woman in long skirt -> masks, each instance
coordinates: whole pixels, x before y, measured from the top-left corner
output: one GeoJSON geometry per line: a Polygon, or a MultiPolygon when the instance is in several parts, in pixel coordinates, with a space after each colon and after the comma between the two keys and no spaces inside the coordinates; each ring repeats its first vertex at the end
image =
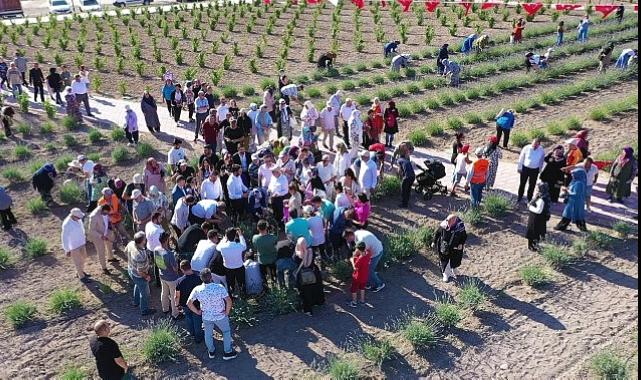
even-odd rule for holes
{"type": "Polygon", "coordinates": [[[633,155],[633,149],[630,147],[626,147],[617,159],[613,162],[610,172],[610,179],[606,189],[610,202],[616,202],[623,203],[623,199],[629,197],[631,193],[631,184],[637,172],[637,162],[633,155]]]}
{"type": "Polygon", "coordinates": [[[502,151],[499,145],[499,141],[497,136],[490,136],[489,141],[485,148],[484,155],[489,161],[490,165],[486,182],[486,189],[491,189],[494,185],[498,169],[499,161],[502,157],[502,151]]]}
{"type": "Polygon", "coordinates": [[[582,168],[577,168],[571,171],[571,175],[572,179],[569,186],[567,199],[565,208],[564,208],[561,221],[555,226],[555,230],[565,231],[571,222],[574,222],[580,230],[586,232],[587,230],[585,222],[585,210],[586,186],[587,178],[585,170],[582,168]]]}
{"type": "Polygon", "coordinates": [[[528,249],[532,251],[538,251],[539,249],[538,243],[545,237],[547,228],[546,225],[550,217],[550,197],[548,184],[544,182],[539,182],[537,186],[537,192],[534,198],[529,203],[528,208],[529,212],[526,236],[528,240],[528,249]]]}
{"type": "Polygon", "coordinates": [[[465,226],[462,220],[455,214],[450,214],[445,220],[441,222],[437,231],[435,234],[432,246],[438,254],[444,282],[448,281],[450,277],[456,278],[457,274],[455,270],[461,265],[464,247],[467,237],[465,226]]]}
{"type": "Polygon", "coordinates": [[[564,149],[562,145],[558,145],[549,153],[544,157],[545,165],[540,176],[540,180],[547,183],[551,202],[558,202],[561,187],[563,186],[565,175],[561,168],[566,167],[566,158],[564,153],[564,149]]]}
{"type": "Polygon", "coordinates": [[[297,268],[294,273],[298,290],[302,301],[304,314],[311,316],[313,306],[318,305],[322,305],[325,301],[321,274],[319,269],[314,263],[314,256],[312,250],[308,245],[304,237],[300,237],[297,242],[293,258],[297,268]],[[311,283],[304,283],[303,276],[307,277],[310,272],[315,276],[315,282],[311,283]]]}
{"type": "Polygon", "coordinates": [[[151,94],[147,91],[145,91],[141,101],[141,109],[144,116],[147,127],[151,133],[158,132],[160,131],[160,123],[159,118],[157,112],[157,105],[155,100],[151,94]]]}
{"type": "Polygon", "coordinates": [[[79,104],[75,96],[72,91],[71,87],[67,87],[66,90],[65,100],[66,104],[66,109],[67,115],[73,118],[78,122],[82,122],[82,115],[80,111],[79,104]]]}

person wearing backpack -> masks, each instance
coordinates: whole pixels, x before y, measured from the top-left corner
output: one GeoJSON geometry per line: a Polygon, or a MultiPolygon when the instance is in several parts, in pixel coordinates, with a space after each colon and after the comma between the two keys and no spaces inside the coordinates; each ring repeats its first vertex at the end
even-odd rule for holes
{"type": "Polygon", "coordinates": [[[297,241],[293,258],[297,268],[294,272],[294,276],[296,283],[303,305],[303,311],[307,316],[312,316],[312,308],[316,305],[321,305],[325,302],[322,283],[322,279],[320,271],[314,263],[314,255],[305,238],[300,236],[297,241]]]}
{"type": "Polygon", "coordinates": [[[502,108],[495,118],[496,122],[497,139],[500,141],[503,135],[503,148],[507,148],[510,134],[511,130],[514,126],[515,122],[515,112],[511,109],[506,110],[502,108]]]}

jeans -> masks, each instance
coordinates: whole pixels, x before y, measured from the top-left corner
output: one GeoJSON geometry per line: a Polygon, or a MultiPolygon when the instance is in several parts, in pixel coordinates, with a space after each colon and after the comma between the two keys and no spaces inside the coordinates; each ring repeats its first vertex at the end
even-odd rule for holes
{"type": "Polygon", "coordinates": [[[415,178],[411,177],[413,178],[403,178],[402,182],[401,183],[401,202],[402,206],[407,206],[409,202],[411,191],[411,187],[414,182],[415,178]]]}
{"type": "Polygon", "coordinates": [[[141,313],[147,311],[150,297],[150,291],[149,284],[144,278],[138,277],[133,275],[133,273],[129,272],[130,277],[134,283],[133,294],[133,302],[135,305],[139,305],[141,313]]]}
{"type": "Polygon", "coordinates": [[[563,44],[564,34],[563,32],[558,32],[557,35],[556,45],[559,46],[561,46],[563,44]]]}
{"type": "Polygon", "coordinates": [[[482,184],[471,184],[470,188],[471,190],[471,203],[473,207],[476,207],[480,205],[482,198],[482,194],[484,186],[485,188],[485,183],[480,183],[482,184]]]}
{"type": "Polygon", "coordinates": [[[588,28],[584,28],[586,29],[580,29],[577,38],[579,42],[585,42],[588,38],[588,28]]]}
{"type": "Polygon", "coordinates": [[[18,96],[22,94],[22,85],[20,84],[13,84],[12,86],[11,84],[11,89],[13,97],[17,99],[18,96]]]}
{"type": "Polygon", "coordinates": [[[184,313],[187,324],[187,329],[194,338],[195,342],[200,342],[203,338],[203,332],[202,325],[203,321],[201,316],[192,312],[187,306],[183,306],[184,313]]]}
{"type": "Polygon", "coordinates": [[[539,173],[539,169],[530,168],[524,166],[520,173],[520,181],[517,195],[519,201],[523,196],[525,189],[526,182],[528,182],[527,197],[528,201],[532,200],[537,179],[539,173]]]}
{"type": "Polygon", "coordinates": [[[391,146],[393,145],[394,135],[395,134],[387,133],[386,134],[385,145],[392,147],[391,146]]]}
{"type": "Polygon", "coordinates": [[[223,344],[224,352],[228,353],[232,351],[232,347],[231,330],[229,322],[229,319],[226,315],[224,318],[216,321],[211,321],[203,320],[205,341],[207,348],[209,352],[215,352],[215,349],[213,337],[213,331],[214,327],[218,327],[221,331],[223,335],[223,344]]]}
{"type": "Polygon", "coordinates": [[[278,285],[281,287],[285,287],[285,279],[284,275],[286,270],[288,271],[288,284],[290,288],[293,287],[294,281],[293,273],[297,267],[294,261],[290,258],[281,258],[276,261],[276,272],[278,285]]]}
{"type": "Polygon", "coordinates": [[[372,257],[370,262],[369,269],[369,275],[367,285],[373,288],[378,288],[383,283],[377,273],[376,270],[379,262],[383,256],[384,252],[381,252],[378,256],[372,257]]]}

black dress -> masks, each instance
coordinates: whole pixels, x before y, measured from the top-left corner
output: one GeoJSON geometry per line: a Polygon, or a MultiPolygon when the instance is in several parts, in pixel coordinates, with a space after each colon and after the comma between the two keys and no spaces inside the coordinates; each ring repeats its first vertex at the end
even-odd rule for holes
{"type": "Polygon", "coordinates": [[[301,285],[301,274],[298,268],[302,261],[299,257],[295,255],[294,260],[297,269],[296,272],[296,283],[302,302],[304,312],[312,312],[312,307],[316,305],[323,305],[325,301],[323,289],[322,277],[319,268],[315,265],[313,259],[309,267],[313,268],[314,273],[316,277],[316,283],[307,285],[301,285]]]}
{"type": "Polygon", "coordinates": [[[561,186],[562,188],[565,176],[561,169],[566,166],[566,162],[565,158],[557,161],[553,158],[552,153],[549,153],[544,157],[545,165],[540,175],[540,180],[548,184],[549,188],[550,198],[552,202],[558,202],[561,186]]]}
{"type": "MultiPolygon", "coordinates": [[[[537,242],[545,237],[546,233],[546,224],[550,217],[549,204],[545,204],[541,213],[537,214],[529,210],[527,229],[526,234],[526,238],[531,242],[537,242]]],[[[534,204],[537,200],[533,200],[530,204],[534,204]]]]}
{"type": "Polygon", "coordinates": [[[453,269],[460,267],[463,255],[463,249],[458,249],[459,246],[463,246],[467,238],[467,234],[463,222],[459,219],[452,228],[444,228],[443,225],[440,225],[434,237],[434,246],[440,260],[442,273],[444,272],[449,262],[451,269],[453,269]]]}
{"type": "Polygon", "coordinates": [[[460,141],[456,140],[452,143],[452,154],[450,162],[453,164],[457,163],[456,162],[456,158],[461,149],[462,149],[463,145],[460,141]]]}

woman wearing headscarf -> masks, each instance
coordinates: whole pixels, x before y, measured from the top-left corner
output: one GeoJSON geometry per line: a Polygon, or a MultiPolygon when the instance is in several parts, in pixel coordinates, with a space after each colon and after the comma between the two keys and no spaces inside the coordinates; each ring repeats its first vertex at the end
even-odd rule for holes
{"type": "Polygon", "coordinates": [[[87,208],[86,212],[89,213],[95,209],[97,205],[98,201],[102,196],[102,191],[104,188],[108,188],[109,178],[104,167],[100,164],[95,164],[93,168],[93,174],[90,181],[91,187],[90,201],[87,208]]]}
{"type": "Polygon", "coordinates": [[[165,192],[166,188],[165,181],[165,174],[164,170],[154,157],[149,157],[145,165],[145,168],[143,172],[143,178],[144,184],[146,189],[150,189],[152,186],[156,186],[161,192],[165,192]]]}
{"type": "Polygon", "coordinates": [[[606,191],[609,196],[609,201],[623,203],[623,199],[629,197],[631,193],[631,184],[637,172],[638,165],[633,153],[633,149],[630,147],[626,147],[611,166],[610,173],[610,178],[607,186],[606,187],[606,191]]]}
{"type": "Polygon", "coordinates": [[[171,218],[170,212],[170,208],[169,201],[166,195],[162,192],[160,190],[157,186],[151,185],[149,189],[149,200],[154,204],[154,210],[161,213],[163,217],[163,221],[167,221],[171,218]]]}
{"type": "Polygon", "coordinates": [[[589,131],[584,129],[580,131],[575,135],[576,143],[577,148],[581,151],[583,159],[584,158],[589,156],[589,141],[587,140],[589,131]]]}
{"type": "Polygon", "coordinates": [[[312,250],[308,245],[304,237],[301,237],[297,240],[294,255],[292,256],[297,268],[294,272],[294,276],[303,306],[303,310],[306,315],[312,316],[312,309],[314,305],[321,305],[325,303],[321,273],[319,269],[314,263],[314,256],[312,250]]]}
{"type": "Polygon", "coordinates": [[[488,175],[486,181],[486,190],[493,188],[495,181],[498,169],[499,161],[502,157],[502,151],[499,145],[499,141],[497,136],[490,136],[487,145],[485,146],[484,155],[488,160],[490,164],[488,171],[488,175]]]}
{"type": "Polygon", "coordinates": [[[537,191],[535,195],[528,205],[529,214],[526,235],[525,235],[528,240],[528,249],[531,251],[539,251],[539,241],[545,238],[547,228],[546,226],[547,222],[550,218],[550,197],[548,184],[544,182],[539,182],[537,185],[537,191]]]}
{"type": "Polygon", "coordinates": [[[138,144],[139,138],[139,133],[137,116],[135,112],[131,109],[129,105],[125,105],[126,112],[125,115],[125,124],[124,128],[128,142],[129,140],[128,146],[134,146],[138,144]]]}
{"type": "Polygon", "coordinates": [[[540,175],[540,180],[548,185],[548,190],[551,202],[557,203],[558,201],[561,188],[564,184],[565,173],[561,170],[566,166],[566,158],[564,153],[564,149],[562,145],[558,145],[544,157],[544,167],[540,175]]]}
{"type": "Polygon", "coordinates": [[[361,119],[361,112],[357,109],[352,111],[351,115],[348,120],[348,124],[349,140],[351,144],[350,155],[351,159],[357,158],[357,152],[363,141],[363,123],[361,119]]]}
{"type": "Polygon", "coordinates": [[[439,50],[437,57],[437,68],[438,74],[443,74],[445,68],[442,62],[444,59],[448,59],[449,57],[448,47],[449,45],[448,44],[444,44],[439,50]]]}
{"type": "Polygon", "coordinates": [[[460,73],[461,69],[459,65],[455,62],[448,59],[443,59],[442,62],[444,69],[443,76],[447,77],[449,74],[450,78],[450,82],[449,85],[453,87],[457,87],[460,83],[460,73]]]}
{"type": "Polygon", "coordinates": [[[453,164],[456,164],[456,159],[458,155],[461,151],[463,147],[463,142],[465,138],[465,134],[462,132],[456,132],[455,135],[455,139],[452,143],[452,154],[450,162],[453,164]]]}
{"type": "Polygon", "coordinates": [[[384,115],[381,103],[378,97],[375,97],[372,101],[373,103],[371,109],[373,112],[370,133],[370,137],[372,141],[366,146],[380,142],[380,134],[382,133],[384,126],[384,115]]]}
{"type": "Polygon", "coordinates": [[[351,166],[351,156],[347,149],[346,144],[340,141],[337,145],[337,152],[335,156],[333,161],[334,171],[335,175],[340,176],[344,175],[345,171],[351,166]]]}
{"type": "Polygon", "coordinates": [[[186,97],[181,85],[176,83],[174,91],[171,94],[171,112],[177,125],[179,125],[180,118],[183,106],[186,101],[186,97]]]}
{"type": "Polygon", "coordinates": [[[144,116],[147,127],[151,133],[160,132],[160,123],[159,118],[157,112],[157,105],[155,100],[151,94],[147,91],[145,91],[142,98],[141,103],[141,109],[144,116]]]}
{"type": "Polygon", "coordinates": [[[42,200],[48,204],[52,202],[51,190],[53,189],[54,185],[54,180],[57,175],[54,165],[50,163],[47,163],[44,165],[33,174],[32,179],[32,185],[34,189],[38,191],[41,196],[42,200]]]}
{"type": "Polygon", "coordinates": [[[456,278],[457,275],[456,270],[460,265],[463,257],[464,247],[467,237],[465,226],[462,220],[455,214],[450,214],[445,220],[440,223],[439,227],[434,236],[432,246],[436,251],[440,260],[440,265],[443,275],[443,281],[448,282],[450,277],[456,278]]]}
{"type": "Polygon", "coordinates": [[[582,168],[578,168],[571,171],[571,175],[572,179],[569,185],[565,207],[563,211],[561,221],[555,226],[555,230],[565,231],[571,222],[574,222],[581,231],[587,231],[585,223],[585,211],[586,185],[587,179],[585,170],[582,168]]]}
{"type": "Polygon", "coordinates": [[[393,142],[394,136],[399,130],[398,125],[398,121],[399,113],[394,101],[390,100],[384,112],[384,123],[385,121],[384,131],[386,134],[385,147],[393,147],[393,142]]]}
{"type": "Polygon", "coordinates": [[[246,151],[248,151],[251,137],[252,126],[252,122],[250,118],[247,113],[247,111],[244,107],[239,110],[239,115],[236,122],[238,126],[241,130],[243,135],[243,140],[242,144],[245,148],[246,151]]]}
{"type": "Polygon", "coordinates": [[[82,122],[82,115],[80,111],[79,104],[77,99],[70,86],[65,89],[65,95],[66,111],[67,115],[71,117],[78,122],[82,122]]]}

